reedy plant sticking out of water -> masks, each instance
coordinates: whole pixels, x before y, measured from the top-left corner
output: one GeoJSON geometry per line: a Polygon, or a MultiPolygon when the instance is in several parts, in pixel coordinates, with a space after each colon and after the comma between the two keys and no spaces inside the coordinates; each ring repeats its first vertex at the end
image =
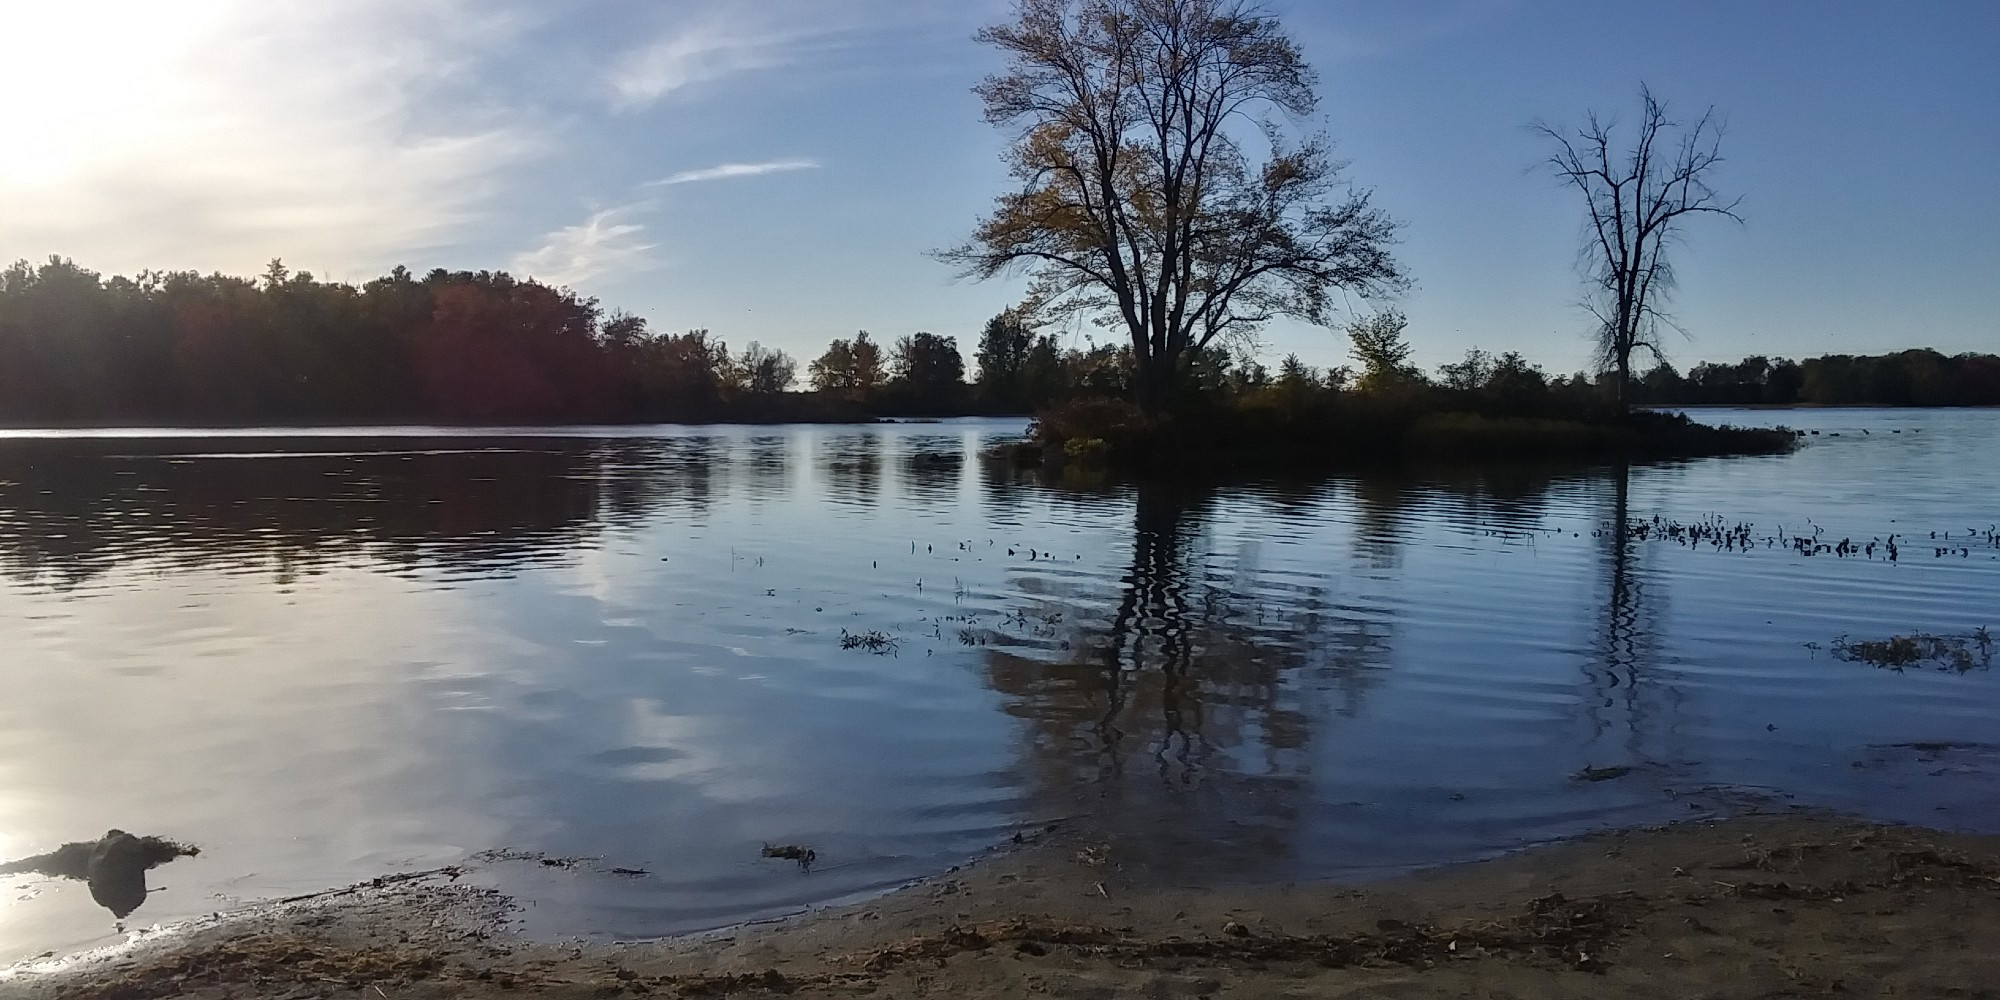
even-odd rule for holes
{"type": "Polygon", "coordinates": [[[842,650],[863,649],[878,655],[893,654],[900,647],[894,638],[878,630],[854,633],[850,633],[843,628],[841,634],[841,646],[842,650]]]}

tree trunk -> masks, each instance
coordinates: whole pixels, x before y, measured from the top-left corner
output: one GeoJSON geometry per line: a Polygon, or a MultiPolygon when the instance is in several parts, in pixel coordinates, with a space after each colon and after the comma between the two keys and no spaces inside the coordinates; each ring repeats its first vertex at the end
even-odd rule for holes
{"type": "Polygon", "coordinates": [[[1171,411],[1175,402],[1177,367],[1172,360],[1152,353],[1137,364],[1135,394],[1137,403],[1144,413],[1152,417],[1164,416],[1171,411]]]}
{"type": "Polygon", "coordinates": [[[1615,389],[1615,402],[1621,416],[1629,414],[1630,350],[1629,346],[1619,353],[1615,389]]]}

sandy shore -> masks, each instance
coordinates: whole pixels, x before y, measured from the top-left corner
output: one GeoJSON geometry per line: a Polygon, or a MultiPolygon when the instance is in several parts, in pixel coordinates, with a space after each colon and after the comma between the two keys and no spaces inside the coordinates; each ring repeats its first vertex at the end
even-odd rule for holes
{"type": "Polygon", "coordinates": [[[522,942],[505,933],[506,899],[459,883],[449,871],[399,878],[244,914],[51,971],[9,973],[0,994],[30,998],[467,997],[739,996],[1000,998],[1039,993],[1078,998],[1289,997],[1816,997],[1826,995],[2000,997],[2000,839],[1816,818],[1752,818],[1604,835],[1362,887],[1322,884],[1224,889],[1163,886],[1088,834],[1059,831],[1014,852],[865,904],[720,934],[643,945],[563,947],[522,942]]]}

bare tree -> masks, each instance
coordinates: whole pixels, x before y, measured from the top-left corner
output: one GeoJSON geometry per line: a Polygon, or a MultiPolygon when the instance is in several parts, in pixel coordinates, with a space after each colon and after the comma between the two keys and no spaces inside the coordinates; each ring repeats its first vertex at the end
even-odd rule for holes
{"type": "Polygon", "coordinates": [[[1726,200],[1708,185],[1708,173],[1723,160],[1718,151],[1722,128],[1711,106],[1692,126],[1669,118],[1666,107],[1641,84],[1642,115],[1630,150],[1613,150],[1616,123],[1590,112],[1584,126],[1572,133],[1538,121],[1530,129],[1548,138],[1555,147],[1546,163],[1559,178],[1575,186],[1585,197],[1588,215],[1585,242],[1580,255],[1593,290],[1586,303],[1598,321],[1603,363],[1616,372],[1617,399],[1621,407],[1627,403],[1633,350],[1643,347],[1659,360],[1658,326],[1672,323],[1661,307],[1675,280],[1666,249],[1678,239],[1682,220],[1692,215],[1711,214],[1742,221],[1736,210],[1742,198],[1726,200]]]}
{"type": "Polygon", "coordinates": [[[1002,196],[967,244],[939,255],[979,279],[1023,269],[1033,277],[1030,300],[1047,312],[1082,312],[1128,331],[1143,405],[1156,413],[1170,405],[1187,360],[1220,337],[1248,333],[1279,314],[1328,326],[1337,289],[1368,295],[1403,287],[1404,274],[1389,253],[1397,224],[1338,181],[1340,168],[1322,137],[1292,141],[1266,111],[1304,118],[1316,107],[1315,77],[1277,21],[1244,0],[1017,0],[1015,22],[985,29],[978,37],[1007,54],[1007,69],[977,86],[989,124],[1018,131],[1007,157],[1020,189],[1002,196]],[[1253,136],[1269,146],[1269,157],[1255,164],[1239,140],[1253,136]]]}

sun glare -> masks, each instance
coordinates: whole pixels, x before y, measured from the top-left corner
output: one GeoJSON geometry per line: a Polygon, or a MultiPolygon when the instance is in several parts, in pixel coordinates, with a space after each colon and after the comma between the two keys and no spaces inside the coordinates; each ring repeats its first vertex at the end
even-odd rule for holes
{"type": "Polygon", "coordinates": [[[0,183],[29,186],[61,181],[85,170],[138,135],[174,129],[188,90],[186,74],[198,68],[204,55],[199,43],[217,22],[223,3],[162,4],[143,0],[0,0],[0,92],[17,95],[8,112],[9,142],[0,143],[0,183]]]}

